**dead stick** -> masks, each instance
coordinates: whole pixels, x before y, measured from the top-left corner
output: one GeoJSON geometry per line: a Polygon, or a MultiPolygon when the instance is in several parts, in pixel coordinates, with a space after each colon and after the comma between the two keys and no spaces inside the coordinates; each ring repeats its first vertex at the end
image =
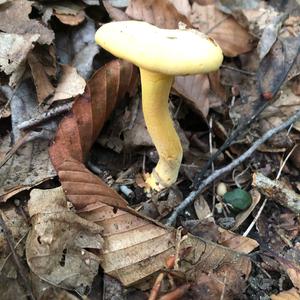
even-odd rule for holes
{"type": "Polygon", "coordinates": [[[39,115],[38,116],[23,122],[16,127],[21,130],[25,130],[29,128],[39,124],[55,117],[70,110],[72,108],[73,102],[70,102],[54,108],[43,113],[39,115]]]}
{"type": "Polygon", "coordinates": [[[199,186],[197,190],[193,191],[189,194],[187,198],[185,198],[181,204],[175,208],[173,213],[168,219],[166,225],[172,225],[176,220],[178,215],[189,205],[190,205],[203,190],[206,187],[222,175],[230,171],[246,160],[248,158],[257,150],[257,148],[265,142],[274,135],[288,127],[300,118],[300,110],[299,110],[287,120],[280,125],[267,131],[262,137],[255,142],[253,144],[250,148],[239,157],[226,166],[222,168],[217,170],[204,180],[202,182],[199,186]]]}
{"type": "Polygon", "coordinates": [[[4,235],[6,239],[11,252],[14,260],[17,267],[18,272],[20,275],[28,293],[29,293],[29,297],[34,300],[35,298],[31,290],[31,286],[28,280],[28,275],[27,277],[25,269],[24,267],[20,261],[19,257],[16,253],[15,251],[15,247],[12,235],[10,231],[7,227],[2,217],[2,212],[0,209],[0,225],[3,231],[4,235]]]}

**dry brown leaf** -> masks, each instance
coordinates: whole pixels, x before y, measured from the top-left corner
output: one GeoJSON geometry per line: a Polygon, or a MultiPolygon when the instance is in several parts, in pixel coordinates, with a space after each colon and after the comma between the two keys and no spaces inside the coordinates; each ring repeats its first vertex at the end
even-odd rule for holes
{"type": "Polygon", "coordinates": [[[0,9],[0,17],[1,21],[0,26],[0,30],[7,33],[13,33],[22,35],[27,34],[39,34],[38,43],[43,44],[51,44],[54,38],[54,32],[46,27],[36,20],[28,18],[30,13],[32,9],[30,1],[24,0],[16,0],[14,1],[10,1],[5,9],[0,9]]]}
{"type": "Polygon", "coordinates": [[[219,231],[221,234],[218,242],[224,246],[234,250],[238,252],[247,254],[251,252],[256,248],[259,246],[258,242],[255,240],[248,237],[245,237],[232,232],[228,230],[223,229],[219,226],[219,231]]]}
{"type": "Polygon", "coordinates": [[[45,100],[52,96],[55,90],[48,77],[45,69],[43,65],[40,61],[37,53],[31,52],[28,57],[28,63],[31,69],[33,79],[35,83],[37,94],[37,99],[39,103],[41,103],[45,100]]]}
{"type": "Polygon", "coordinates": [[[229,265],[224,266],[226,267],[221,268],[219,272],[210,272],[207,274],[203,273],[199,275],[196,279],[196,283],[191,286],[190,298],[183,298],[186,299],[202,299],[217,300],[222,299],[226,300],[239,299],[243,298],[242,294],[245,288],[245,284],[243,279],[241,277],[238,270],[236,270],[229,265]]]}
{"type": "Polygon", "coordinates": [[[208,115],[209,107],[209,102],[210,86],[209,81],[207,75],[199,74],[198,75],[180,76],[175,76],[175,81],[173,85],[174,90],[180,95],[184,97],[189,105],[198,113],[204,118],[208,115]]]}
{"type": "Polygon", "coordinates": [[[124,61],[115,60],[99,69],[90,80],[87,87],[86,91],[83,95],[78,97],[73,106],[72,113],[64,118],[60,124],[53,144],[49,149],[52,162],[57,170],[65,160],[75,160],[79,162],[83,162],[88,151],[98,135],[108,117],[114,108],[118,100],[122,98],[124,94],[132,89],[131,85],[135,80],[134,70],[131,64],[124,61]]]}
{"type": "Polygon", "coordinates": [[[98,273],[99,260],[98,256],[86,250],[86,248],[101,249],[103,241],[101,237],[102,228],[98,225],[85,219],[81,218],[67,208],[67,202],[65,196],[61,187],[49,190],[45,190],[35,189],[31,191],[28,205],[29,213],[31,218],[32,228],[27,238],[26,245],[26,256],[29,267],[34,273],[47,282],[60,287],[77,291],[80,294],[84,294],[89,291],[94,277],[98,273]]]}
{"type": "Polygon", "coordinates": [[[127,208],[127,202],[116,192],[108,187],[100,178],[93,174],[82,164],[78,161],[65,160],[58,168],[58,174],[63,187],[65,193],[76,208],[78,210],[82,211],[95,209],[100,206],[104,203],[113,207],[118,207],[127,208]]]}
{"type": "Polygon", "coordinates": [[[85,15],[84,11],[80,11],[79,13],[75,15],[71,15],[56,13],[53,14],[59,19],[61,23],[72,26],[76,26],[82,23],[85,19],[85,15]]]}
{"type": "Polygon", "coordinates": [[[85,80],[78,74],[76,69],[74,67],[67,65],[62,65],[62,76],[55,91],[53,98],[51,99],[51,103],[61,100],[69,99],[78,95],[83,94],[86,84],[85,80]]]}
{"type": "Polygon", "coordinates": [[[178,28],[178,23],[182,22],[190,26],[190,22],[184,15],[180,14],[172,3],[168,0],[131,0],[126,10],[126,14],[132,18],[138,20],[142,20],[157,26],[158,27],[163,28],[174,29],[178,28]]]}
{"type": "Polygon", "coordinates": [[[76,26],[83,22],[85,19],[85,15],[84,8],[82,5],[78,5],[72,2],[62,2],[61,0],[61,3],[54,4],[49,6],[54,10],[54,15],[64,24],[72,26],[76,26]]]}
{"type": "MultiPolygon", "coordinates": [[[[132,211],[127,212],[120,210],[116,211],[112,206],[103,205],[92,211],[80,213],[81,216],[100,225],[104,228],[103,236],[104,240],[104,250],[101,265],[105,272],[118,279],[125,285],[131,285],[151,275],[160,270],[165,264],[166,259],[171,255],[175,253],[176,246],[179,242],[174,231],[146,219],[132,211]]],[[[218,245],[189,235],[183,237],[179,247],[179,253],[185,253],[184,259],[179,265],[179,271],[188,272],[188,276],[193,277],[202,271],[209,271],[216,270],[225,264],[230,263],[238,269],[244,274],[248,276],[250,268],[249,260],[244,256],[227,248],[218,245]]]]}
{"type": "Polygon", "coordinates": [[[248,52],[253,49],[253,45],[252,41],[253,37],[240,25],[234,20],[234,18],[221,12],[217,9],[215,5],[211,5],[201,6],[195,2],[192,6],[192,12],[190,18],[192,25],[197,28],[201,31],[208,34],[215,39],[223,50],[224,55],[232,57],[236,56],[240,54],[248,52]]]}
{"type": "Polygon", "coordinates": [[[271,300],[300,300],[300,295],[297,289],[293,288],[287,291],[283,291],[276,295],[274,294],[270,296],[271,300]]]}
{"type": "Polygon", "coordinates": [[[24,72],[26,67],[26,59],[30,50],[34,47],[33,43],[38,40],[39,36],[38,34],[27,34],[23,35],[13,34],[0,33],[0,70],[6,74],[11,76],[10,81],[10,85],[14,86],[18,83],[24,72]]]}
{"type": "Polygon", "coordinates": [[[130,19],[126,13],[122,10],[113,6],[112,6],[110,2],[106,0],[103,0],[103,4],[107,12],[112,20],[117,21],[125,21],[130,20],[130,19]]]}

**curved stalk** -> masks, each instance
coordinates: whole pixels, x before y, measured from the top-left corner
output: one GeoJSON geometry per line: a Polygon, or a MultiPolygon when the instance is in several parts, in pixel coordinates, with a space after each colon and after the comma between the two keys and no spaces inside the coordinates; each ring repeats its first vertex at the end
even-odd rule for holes
{"type": "Polygon", "coordinates": [[[142,102],[143,110],[146,126],[159,155],[159,161],[152,173],[146,181],[153,189],[158,190],[171,185],[176,182],[183,154],[182,147],[169,112],[168,101],[170,91],[173,80],[173,76],[152,72],[141,68],[142,96],[142,102]]]}

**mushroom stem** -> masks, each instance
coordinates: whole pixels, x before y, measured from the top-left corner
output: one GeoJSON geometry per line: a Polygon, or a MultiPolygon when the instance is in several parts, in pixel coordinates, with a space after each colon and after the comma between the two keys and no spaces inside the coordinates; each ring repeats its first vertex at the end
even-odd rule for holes
{"type": "Polygon", "coordinates": [[[176,182],[183,154],[182,147],[169,112],[168,101],[170,91],[173,80],[173,76],[149,71],[142,68],[140,68],[142,88],[142,103],[145,122],[150,135],[159,155],[159,162],[151,174],[146,180],[150,187],[156,190],[160,190],[171,185],[176,182]]]}

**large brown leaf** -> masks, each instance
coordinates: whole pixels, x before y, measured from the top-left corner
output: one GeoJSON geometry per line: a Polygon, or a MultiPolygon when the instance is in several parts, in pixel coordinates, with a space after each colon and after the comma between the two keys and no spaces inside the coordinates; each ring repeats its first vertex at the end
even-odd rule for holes
{"type": "Polygon", "coordinates": [[[56,169],[62,171],[61,164],[68,160],[74,160],[79,162],[83,162],[85,157],[99,133],[108,117],[114,108],[116,104],[132,86],[134,70],[132,65],[124,61],[115,60],[99,69],[89,81],[85,93],[77,98],[73,106],[71,113],[63,119],[59,126],[54,142],[49,151],[53,165],[56,169]]]}

